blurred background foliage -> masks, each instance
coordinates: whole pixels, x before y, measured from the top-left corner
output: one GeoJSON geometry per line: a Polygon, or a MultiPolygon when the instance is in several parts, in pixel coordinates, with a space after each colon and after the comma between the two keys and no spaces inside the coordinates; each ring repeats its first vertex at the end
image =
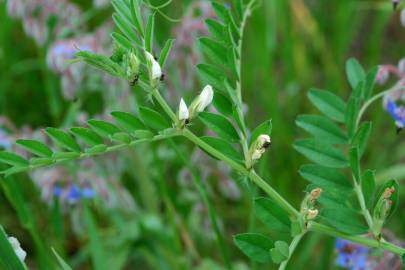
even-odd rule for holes
{"type": "MultiPolygon", "coordinates": [[[[32,270],[50,265],[48,247],[53,247],[76,269],[181,269],[180,265],[194,265],[192,269],[220,269],[221,260],[207,214],[196,188],[191,183],[190,166],[197,170],[209,194],[219,218],[232,259],[241,268],[269,269],[269,266],[253,265],[237,250],[232,241],[232,235],[249,229],[267,233],[251,215],[251,194],[257,192],[236,175],[229,178],[228,168],[210,160],[188,144],[176,141],[141,146],[106,157],[99,157],[91,162],[85,161],[67,164],[57,171],[44,170],[0,181],[4,192],[0,192],[0,222],[11,235],[17,236],[28,254],[27,261],[32,270]],[[63,203],[52,195],[56,181],[61,181],[63,187],[77,182],[83,186],[89,185],[97,191],[94,200],[85,200],[63,203]],[[21,216],[14,210],[19,207],[26,207],[27,217],[21,216]],[[21,198],[10,196],[12,188],[17,190],[21,198]],[[90,261],[104,256],[104,264],[90,261]],[[178,158],[179,153],[186,159],[178,158]]],[[[243,95],[249,127],[253,127],[270,117],[273,121],[272,148],[259,165],[259,172],[282,194],[296,205],[301,201],[306,183],[297,173],[299,166],[306,162],[290,145],[304,134],[295,126],[295,118],[300,113],[310,113],[314,110],[307,101],[306,94],[311,87],[329,89],[345,98],[349,95],[349,87],[345,77],[344,64],[348,57],[356,57],[368,69],[380,64],[395,64],[404,56],[405,28],[400,24],[399,11],[393,11],[389,0],[374,1],[348,0],[331,1],[311,0],[263,0],[260,8],[255,10],[247,24],[243,46],[243,95]]],[[[127,83],[105,78],[93,69],[88,69],[78,81],[61,82],[67,71],[57,72],[49,64],[49,52],[56,41],[88,35],[93,36],[105,23],[110,29],[112,8],[109,4],[72,0],[80,11],[78,18],[70,18],[79,30],[64,33],[61,37],[52,36],[40,45],[24,31],[23,20],[8,15],[6,1],[0,2],[0,91],[1,139],[4,147],[19,137],[41,136],[36,130],[46,127],[67,127],[84,124],[83,118],[103,117],[104,113],[117,109],[135,111],[137,104],[148,102],[146,94],[136,87],[130,89],[127,83]]],[[[168,38],[176,38],[175,48],[165,72],[168,87],[166,95],[174,108],[180,96],[193,96],[202,88],[192,66],[203,60],[197,49],[197,37],[204,34],[203,20],[211,15],[204,0],[177,0],[161,10],[172,18],[187,18],[180,22],[172,22],[157,14],[156,38],[160,46],[168,38]]],[[[375,121],[363,168],[376,168],[379,182],[394,177],[403,185],[405,178],[405,142],[403,133],[396,134],[394,123],[378,102],[365,116],[375,121]]],[[[291,269],[334,269],[334,239],[312,233],[299,246],[290,265],[291,269]]],[[[387,226],[399,238],[405,238],[404,196],[403,192],[398,212],[387,226]]],[[[106,51],[111,51],[112,45],[107,37],[93,40],[106,51]]],[[[70,49],[83,46],[76,39],[70,49]]],[[[150,1],[156,7],[165,1],[150,1]]],[[[45,22],[52,27],[52,19],[45,22]]],[[[376,92],[385,89],[377,86],[376,92]]]]}

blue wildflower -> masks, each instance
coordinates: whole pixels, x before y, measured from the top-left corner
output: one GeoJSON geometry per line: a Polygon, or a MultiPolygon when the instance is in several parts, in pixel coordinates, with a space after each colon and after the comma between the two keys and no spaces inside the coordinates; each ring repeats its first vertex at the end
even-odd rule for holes
{"type": "Polygon", "coordinates": [[[9,138],[7,134],[4,129],[0,128],[0,147],[4,149],[8,149],[7,150],[11,148],[11,143],[9,138]]]}
{"type": "Polygon", "coordinates": [[[336,264],[337,266],[352,270],[363,270],[368,269],[368,255],[369,249],[365,247],[351,242],[343,239],[337,238],[336,240],[335,247],[338,253],[338,256],[336,260],[336,264]]]}
{"type": "Polygon", "coordinates": [[[55,197],[59,197],[61,196],[63,192],[63,188],[61,186],[57,185],[53,187],[53,194],[55,197]]]}
{"type": "Polygon", "coordinates": [[[70,186],[67,196],[67,199],[69,203],[76,203],[81,197],[81,193],[79,187],[76,185],[74,184],[70,186]]]}
{"type": "Polygon", "coordinates": [[[90,199],[94,198],[96,194],[95,190],[93,188],[89,187],[84,187],[81,191],[83,198],[90,199]]]}
{"type": "Polygon", "coordinates": [[[390,99],[388,99],[386,105],[386,109],[389,114],[394,118],[396,126],[399,128],[397,129],[403,129],[405,126],[405,107],[397,105],[395,102],[390,99]]]}

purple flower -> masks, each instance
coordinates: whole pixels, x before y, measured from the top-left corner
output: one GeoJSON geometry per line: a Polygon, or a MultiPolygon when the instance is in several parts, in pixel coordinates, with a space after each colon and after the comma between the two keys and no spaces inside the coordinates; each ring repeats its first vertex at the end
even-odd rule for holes
{"type": "Polygon", "coordinates": [[[336,260],[336,264],[337,266],[352,270],[362,270],[369,269],[368,255],[369,249],[365,247],[351,242],[343,239],[337,238],[336,240],[335,247],[338,253],[338,256],[336,260]]]}
{"type": "Polygon", "coordinates": [[[389,99],[388,99],[385,107],[386,111],[394,118],[396,126],[397,126],[399,130],[405,127],[405,107],[397,105],[395,102],[389,99]]]}

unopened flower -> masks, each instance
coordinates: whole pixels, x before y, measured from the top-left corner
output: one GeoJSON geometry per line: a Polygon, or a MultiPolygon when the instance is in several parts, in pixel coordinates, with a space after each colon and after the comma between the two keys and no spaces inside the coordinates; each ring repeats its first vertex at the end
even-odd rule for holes
{"type": "Polygon", "coordinates": [[[213,89],[210,85],[206,85],[203,89],[199,96],[197,96],[191,104],[189,110],[189,118],[192,119],[198,115],[198,114],[206,109],[206,107],[210,105],[213,99],[214,94],[213,89]]]}
{"type": "Polygon", "coordinates": [[[266,149],[262,148],[260,149],[255,149],[252,154],[251,157],[252,161],[256,161],[260,159],[263,154],[264,154],[265,150],[266,149]]]}
{"type": "Polygon", "coordinates": [[[136,82],[139,76],[140,66],[140,62],[138,58],[135,53],[131,52],[130,52],[125,56],[126,64],[126,74],[128,78],[131,82],[136,82]]]}
{"type": "Polygon", "coordinates": [[[212,88],[210,85],[206,85],[199,96],[199,102],[197,105],[196,110],[197,112],[201,112],[204,111],[207,106],[210,105],[213,99],[213,97],[214,93],[212,88]]]}
{"type": "Polygon", "coordinates": [[[405,9],[402,9],[400,15],[400,21],[402,26],[405,27],[405,9]]]}
{"type": "Polygon", "coordinates": [[[187,120],[189,117],[189,112],[186,104],[183,99],[184,98],[181,98],[179,106],[178,114],[178,118],[180,121],[187,120]]]}
{"type": "Polygon", "coordinates": [[[318,213],[319,213],[318,209],[308,209],[307,214],[307,219],[310,220],[315,219],[313,218],[317,217],[318,213]]]}
{"type": "Polygon", "coordinates": [[[317,188],[313,189],[310,193],[310,196],[312,200],[316,200],[320,197],[322,190],[321,188],[317,188]]]}
{"type": "Polygon", "coordinates": [[[381,85],[385,84],[385,82],[389,79],[389,75],[390,75],[389,71],[387,67],[383,65],[379,65],[381,66],[378,66],[378,70],[376,78],[376,82],[381,85]]]}
{"type": "Polygon", "coordinates": [[[257,137],[257,138],[255,142],[250,146],[249,152],[249,156],[246,162],[246,167],[251,168],[255,162],[257,162],[265,152],[267,148],[271,145],[271,141],[270,137],[266,134],[262,134],[257,137]]]}
{"type": "Polygon", "coordinates": [[[269,136],[266,134],[261,134],[257,139],[257,148],[263,149],[264,147],[264,149],[268,148],[271,144],[271,140],[269,136]]]}
{"type": "Polygon", "coordinates": [[[162,76],[162,73],[160,65],[155,59],[153,55],[146,51],[145,50],[145,54],[148,65],[150,76],[150,78],[151,80],[156,82],[158,79],[159,81],[162,76]]]}
{"type": "Polygon", "coordinates": [[[27,253],[22,249],[20,244],[17,238],[13,237],[8,237],[8,240],[15,252],[15,253],[19,259],[23,262],[25,260],[27,253]]]}

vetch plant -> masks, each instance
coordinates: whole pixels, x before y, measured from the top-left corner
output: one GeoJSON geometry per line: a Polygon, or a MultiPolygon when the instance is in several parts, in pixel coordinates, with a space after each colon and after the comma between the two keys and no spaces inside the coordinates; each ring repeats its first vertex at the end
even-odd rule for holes
{"type": "MultiPolygon", "coordinates": [[[[141,8],[150,8],[150,1],[132,0],[113,0],[114,21],[119,31],[111,34],[115,44],[111,57],[84,50],[76,53],[76,61],[83,61],[115,77],[126,80],[130,84],[143,89],[151,100],[160,106],[164,113],[147,106],[139,106],[137,114],[120,111],[111,112],[112,122],[94,119],[89,120],[86,127],[73,127],[66,130],[48,127],[44,131],[53,144],[28,139],[18,140],[16,144],[31,154],[30,160],[9,151],[0,152],[0,161],[10,166],[2,172],[6,178],[25,171],[75,160],[89,158],[122,149],[127,149],[145,143],[167,140],[176,146],[171,140],[176,137],[187,139],[212,157],[225,163],[235,172],[262,190],[266,196],[255,199],[254,208],[255,215],[268,227],[269,231],[280,232],[286,236],[282,239],[273,239],[269,236],[251,232],[234,235],[234,241],[241,251],[253,261],[263,263],[272,261],[279,265],[279,269],[285,269],[297,246],[307,233],[316,232],[348,240],[363,246],[385,250],[404,257],[405,249],[385,240],[382,229],[392,215],[398,202],[398,184],[391,179],[377,189],[373,169],[362,170],[361,163],[371,131],[372,123],[362,121],[366,108],[382,94],[373,95],[373,88],[377,74],[377,67],[366,73],[361,65],[354,59],[348,60],[346,69],[348,80],[352,88],[350,96],[346,101],[327,90],[311,89],[308,93],[309,100],[323,115],[299,115],[296,124],[313,137],[296,141],[294,148],[313,163],[300,167],[300,175],[310,182],[299,208],[295,207],[255,171],[255,164],[265,155],[271,144],[272,123],[269,119],[250,131],[246,122],[242,108],[242,50],[244,30],[247,19],[259,4],[257,0],[244,1],[234,0],[231,8],[213,1],[212,6],[218,19],[206,20],[210,35],[199,39],[200,52],[207,58],[207,63],[198,64],[196,70],[205,86],[188,107],[183,97],[174,111],[165,98],[165,81],[171,79],[164,76],[165,64],[174,40],[168,40],[159,52],[154,41],[155,25],[155,14],[150,12],[146,24],[141,15],[141,8]],[[194,130],[193,123],[200,123],[217,136],[200,136],[194,130]],[[211,103],[216,110],[207,110],[211,103]]],[[[199,190],[210,213],[210,217],[225,266],[230,270],[233,266],[221,230],[218,226],[214,209],[204,189],[199,190]]],[[[75,201],[79,197],[93,197],[93,192],[86,193],[73,186],[69,193],[75,201]]],[[[93,227],[90,210],[86,207],[85,214],[89,227],[93,227]]],[[[16,267],[3,269],[25,269],[20,262],[16,267]]],[[[93,259],[97,269],[102,265],[93,259]]],[[[64,264],[63,260],[58,256],[59,263],[64,264]]],[[[3,243],[7,255],[7,245],[3,243]]]]}

